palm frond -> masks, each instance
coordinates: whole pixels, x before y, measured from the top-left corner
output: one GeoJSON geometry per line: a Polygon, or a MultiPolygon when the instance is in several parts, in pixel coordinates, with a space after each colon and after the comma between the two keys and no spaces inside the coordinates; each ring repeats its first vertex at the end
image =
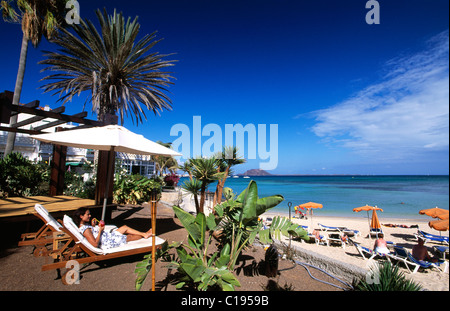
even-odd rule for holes
{"type": "Polygon", "coordinates": [[[137,18],[125,20],[124,15],[115,11],[110,17],[105,10],[96,12],[100,26],[99,31],[90,20],[81,20],[79,25],[73,25],[73,34],[65,29],[52,41],[60,47],[57,52],[46,52],[46,59],[39,63],[46,66],[42,71],[58,72],[41,79],[45,81],[52,81],[40,87],[46,92],[54,92],[54,95],[59,95],[59,100],[65,103],[72,100],[73,96],[78,95],[85,91],[89,91],[88,99],[92,102],[92,108],[98,115],[99,120],[106,114],[119,114],[122,124],[125,117],[131,116],[133,121],[138,124],[147,119],[145,109],[158,114],[165,109],[169,110],[173,107],[166,88],[173,83],[171,73],[163,70],[174,65],[174,61],[164,60],[168,55],[148,52],[161,40],[155,40],[155,33],[148,35],[137,41],[140,28],[137,18]]]}

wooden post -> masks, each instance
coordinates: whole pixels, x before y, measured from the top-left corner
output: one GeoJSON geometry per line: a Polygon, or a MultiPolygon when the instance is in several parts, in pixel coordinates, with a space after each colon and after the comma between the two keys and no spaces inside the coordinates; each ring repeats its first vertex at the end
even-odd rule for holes
{"type": "MultiPolygon", "coordinates": [[[[115,164],[115,156],[110,154],[111,152],[116,153],[113,151],[98,151],[97,174],[97,178],[95,196],[95,205],[102,205],[104,201],[105,192],[107,188],[105,183],[109,182],[109,185],[107,197],[107,204],[111,204],[113,199],[113,192],[114,178],[107,179],[109,170],[114,176],[115,164]],[[112,161],[109,160],[112,156],[112,161]]],[[[118,124],[118,116],[108,114],[103,116],[101,122],[105,125],[118,124]]],[[[106,216],[106,220],[110,219],[110,215],[109,210],[106,216]]]]}
{"type": "Polygon", "coordinates": [[[152,291],[155,291],[155,268],[156,244],[155,246],[156,240],[156,220],[157,200],[157,192],[153,190],[152,189],[151,200],[151,212],[152,242],[152,291]]]}
{"type": "MultiPolygon", "coordinates": [[[[65,167],[67,151],[67,147],[55,144],[53,148],[53,153],[51,165],[50,184],[49,195],[52,196],[62,195],[64,188],[65,171],[66,171],[65,167]]],[[[57,133],[62,128],[56,128],[57,133]]]]}

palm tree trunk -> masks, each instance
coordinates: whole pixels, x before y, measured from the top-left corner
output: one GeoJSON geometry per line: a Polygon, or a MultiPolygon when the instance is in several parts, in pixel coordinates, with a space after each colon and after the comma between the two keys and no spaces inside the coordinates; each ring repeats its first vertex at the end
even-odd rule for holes
{"type": "Polygon", "coordinates": [[[199,208],[200,204],[199,206],[198,196],[195,192],[194,195],[194,201],[196,209],[197,215],[200,211],[200,206],[199,208]]]}
{"type": "MultiPolygon", "coordinates": [[[[19,105],[24,76],[26,64],[28,44],[28,40],[24,33],[23,36],[19,64],[14,93],[13,101],[12,105],[19,105]]],[[[9,132],[8,134],[7,141],[5,149],[4,156],[6,156],[12,152],[14,148],[16,133],[14,132],[9,132]]],[[[16,115],[10,117],[10,126],[17,123],[18,114],[14,114],[16,115]]]]}
{"type": "Polygon", "coordinates": [[[219,187],[217,193],[217,199],[216,204],[220,204],[222,201],[222,195],[224,186],[229,173],[230,167],[231,166],[227,166],[226,170],[225,171],[225,177],[221,180],[219,180],[218,185],[219,187]]]}
{"type": "Polygon", "coordinates": [[[206,184],[207,183],[203,182],[202,181],[201,192],[200,202],[199,211],[197,212],[204,213],[204,208],[205,196],[206,188],[206,184]]]}

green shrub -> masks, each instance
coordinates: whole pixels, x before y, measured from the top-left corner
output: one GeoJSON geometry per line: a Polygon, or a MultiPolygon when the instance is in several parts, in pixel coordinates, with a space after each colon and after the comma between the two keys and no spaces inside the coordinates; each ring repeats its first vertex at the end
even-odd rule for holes
{"type": "Polygon", "coordinates": [[[42,165],[38,165],[25,158],[21,153],[12,153],[0,160],[0,191],[4,197],[24,196],[28,196],[42,194],[40,185],[41,185],[47,172],[48,177],[48,172],[46,167],[42,165]]]}
{"type": "Polygon", "coordinates": [[[85,182],[82,175],[75,172],[66,171],[65,175],[64,188],[64,194],[67,195],[76,197],[80,198],[91,199],[95,199],[95,183],[93,179],[90,179],[85,182]]]}
{"type": "Polygon", "coordinates": [[[386,261],[377,263],[376,267],[371,270],[365,280],[362,280],[354,286],[356,290],[363,291],[418,291],[422,290],[422,286],[412,281],[407,279],[404,273],[400,271],[398,265],[393,265],[388,261],[386,261]]]}
{"type": "Polygon", "coordinates": [[[114,185],[113,198],[115,203],[120,204],[140,204],[144,202],[148,202],[150,199],[152,191],[158,191],[158,199],[160,198],[161,184],[155,180],[139,175],[130,175],[120,174],[115,181],[114,185]]]}

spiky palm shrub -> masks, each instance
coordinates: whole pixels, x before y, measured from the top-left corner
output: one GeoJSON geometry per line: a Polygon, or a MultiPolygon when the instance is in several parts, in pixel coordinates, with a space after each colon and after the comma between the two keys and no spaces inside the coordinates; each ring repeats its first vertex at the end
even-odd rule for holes
{"type": "Polygon", "coordinates": [[[208,185],[223,177],[223,173],[220,173],[218,170],[219,161],[213,157],[209,158],[205,158],[197,157],[198,158],[189,159],[190,164],[193,178],[201,182],[200,193],[200,199],[199,206],[196,213],[204,213],[204,206],[205,202],[206,192],[208,185]]]}
{"type": "Polygon", "coordinates": [[[42,86],[45,92],[52,92],[59,95],[64,104],[83,91],[89,91],[90,95],[85,102],[92,101],[92,108],[98,115],[98,119],[102,120],[104,116],[119,113],[122,125],[125,115],[131,114],[132,120],[138,124],[147,119],[142,106],[157,114],[164,109],[171,109],[171,101],[165,93],[167,85],[172,84],[170,73],[161,70],[173,65],[173,61],[162,60],[166,55],[161,55],[156,52],[148,53],[160,40],[155,40],[155,33],[148,35],[136,42],[140,27],[137,18],[125,20],[122,13],[117,14],[115,10],[112,16],[108,16],[106,10],[96,12],[100,25],[100,31],[97,30],[92,22],[88,20],[81,20],[79,24],[72,25],[75,34],[63,29],[59,35],[51,41],[60,47],[57,52],[46,52],[46,59],[38,63],[48,66],[41,71],[59,72],[45,77],[43,81],[54,81],[42,86]]]}
{"type": "Polygon", "coordinates": [[[418,291],[422,290],[422,286],[418,284],[411,280],[408,280],[403,272],[399,268],[397,265],[392,265],[389,261],[385,261],[377,264],[369,273],[370,273],[366,279],[359,282],[355,287],[356,290],[365,291],[418,291]]]}

